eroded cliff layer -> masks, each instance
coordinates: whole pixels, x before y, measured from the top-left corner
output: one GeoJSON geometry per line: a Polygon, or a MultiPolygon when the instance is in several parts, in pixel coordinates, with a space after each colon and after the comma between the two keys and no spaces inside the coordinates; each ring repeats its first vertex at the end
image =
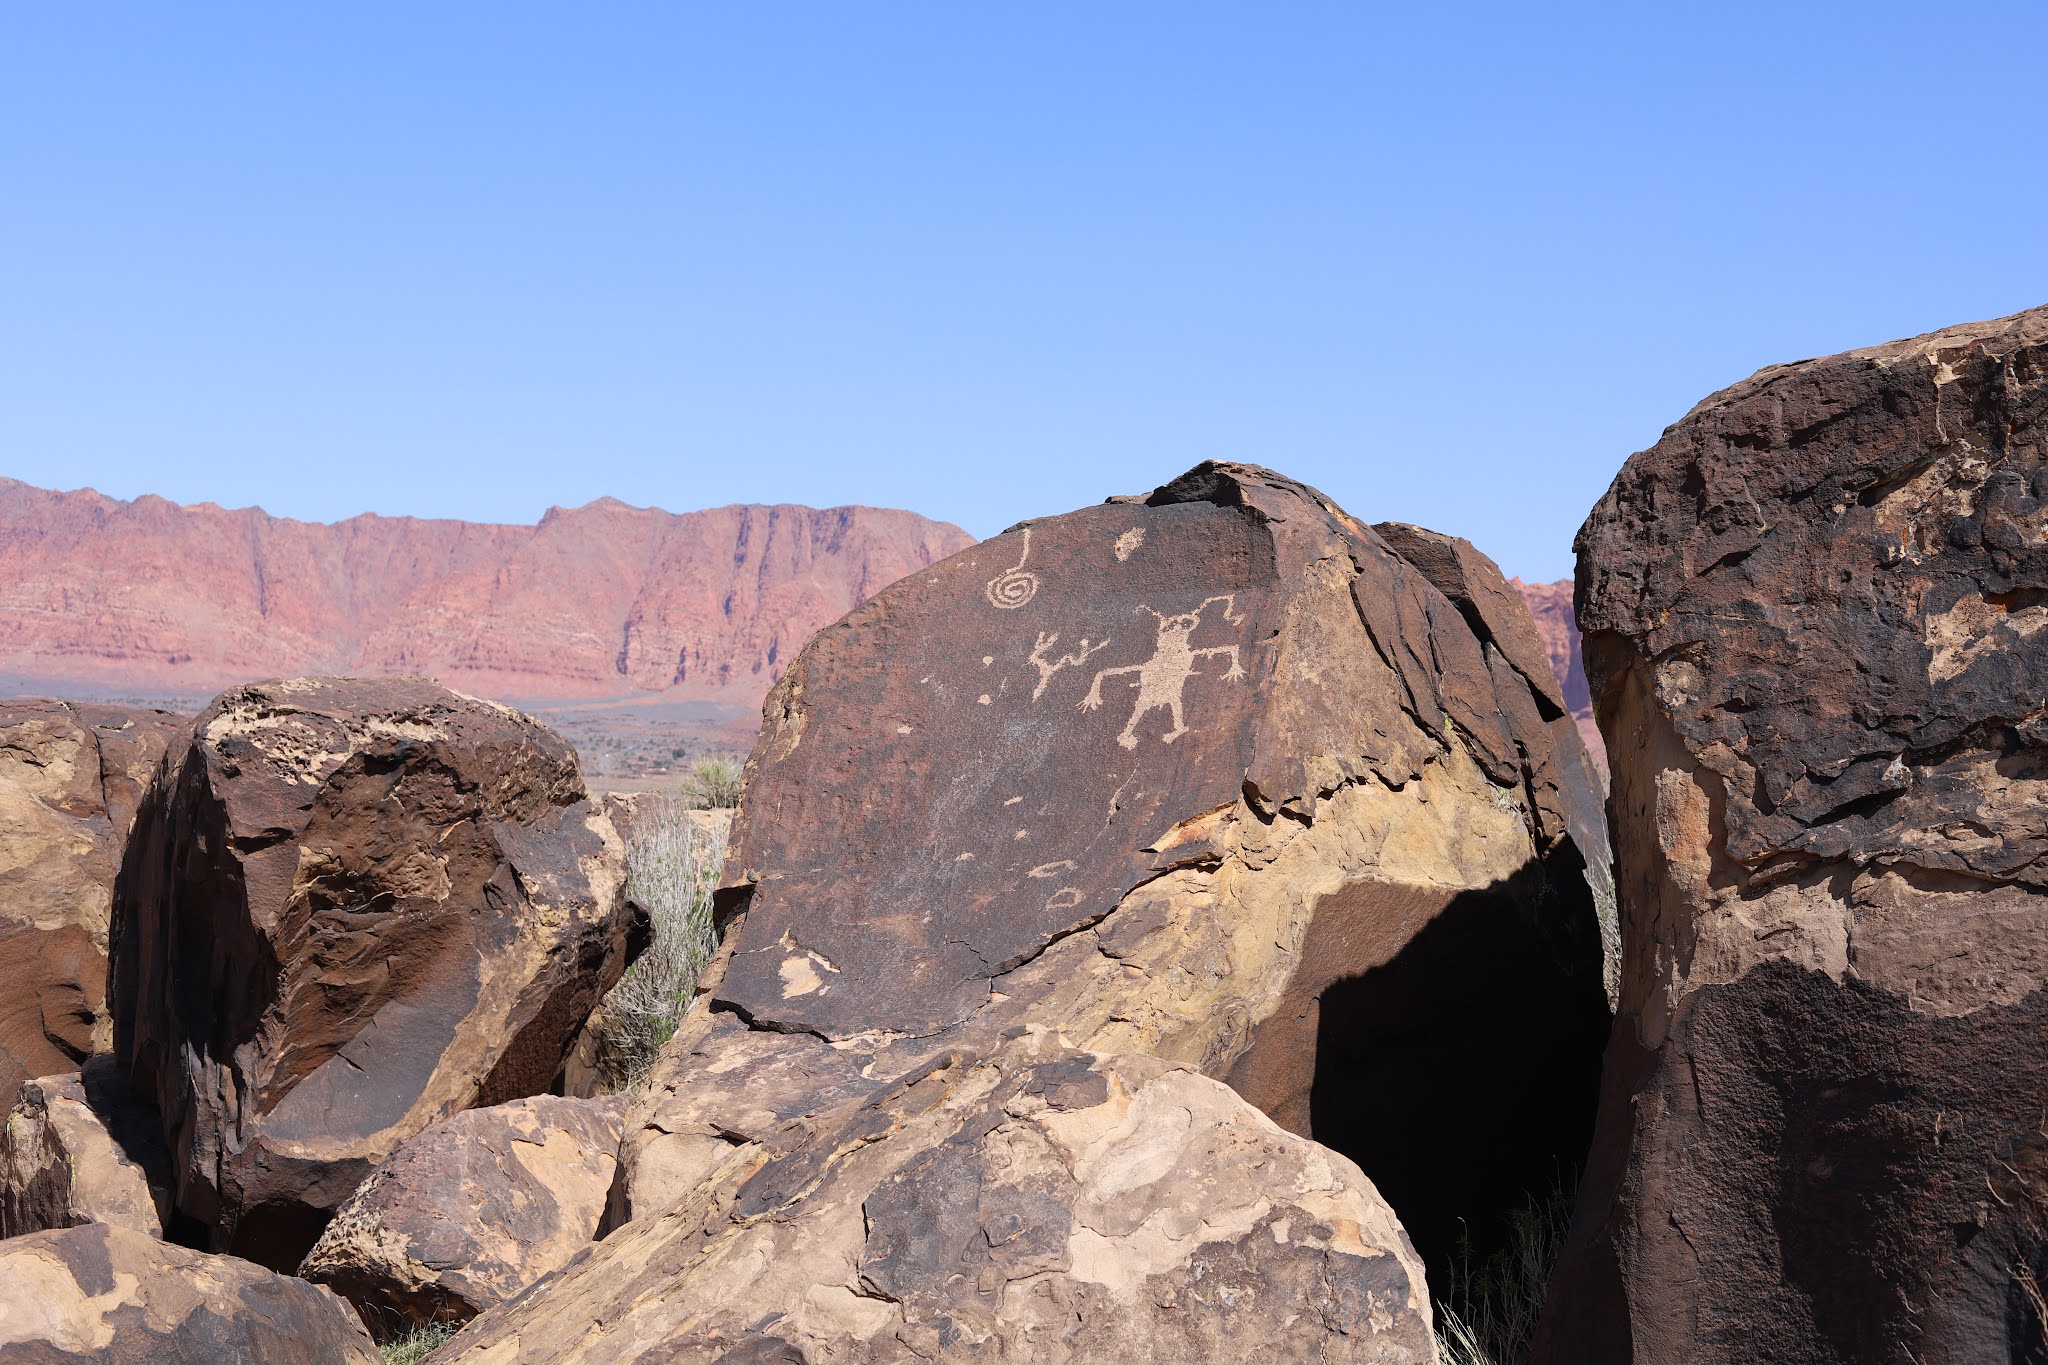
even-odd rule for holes
{"type": "Polygon", "coordinates": [[[469,693],[537,701],[647,694],[756,704],[813,632],[891,582],[973,542],[958,528],[899,511],[860,507],[736,506],[678,515],[604,499],[576,509],[552,509],[536,527],[362,515],[330,526],[145,496],[128,503],[87,491],[58,493],[0,479],[0,675],[10,686],[77,695],[204,697],[251,679],[316,674],[426,674],[469,693]]]}

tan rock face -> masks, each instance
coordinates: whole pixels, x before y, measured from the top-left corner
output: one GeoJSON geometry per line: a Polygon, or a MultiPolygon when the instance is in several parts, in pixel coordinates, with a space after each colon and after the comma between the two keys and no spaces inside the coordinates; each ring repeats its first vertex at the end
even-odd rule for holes
{"type": "Polygon", "coordinates": [[[452,1113],[548,1090],[588,1012],[619,975],[643,922],[623,899],[623,847],[609,823],[586,799],[571,751],[552,732],[509,709],[459,696],[417,679],[313,679],[254,685],[225,693],[199,719],[191,746],[165,767],[139,818],[116,916],[117,1049],[137,1088],[157,1101],[175,1161],[180,1214],[211,1231],[214,1247],[287,1269],[297,1266],[334,1210],[400,1141],[452,1113]]]}
{"type": "Polygon", "coordinates": [[[59,494],[0,479],[0,673],[58,683],[57,692],[113,687],[130,694],[206,696],[250,678],[342,673],[431,675],[471,693],[536,700],[655,694],[756,703],[812,633],[890,582],[973,543],[959,528],[890,509],[738,506],[677,515],[605,499],[577,509],[553,509],[536,527],[361,516],[332,526],[271,517],[256,508],[182,507],[152,496],[125,503],[88,491],[59,494]]]}
{"type": "Polygon", "coordinates": [[[23,1365],[60,1361],[91,1365],[217,1365],[230,1360],[269,1365],[378,1365],[382,1358],[350,1306],[329,1291],[231,1257],[214,1256],[167,1244],[129,1228],[90,1225],[0,1241],[0,1361],[23,1365]]]}
{"type": "Polygon", "coordinates": [[[2030,1175],[2048,1083],[2039,1058],[2048,944],[2039,908],[2048,873],[2042,830],[2048,620],[2048,309],[1767,371],[1703,402],[1625,467],[1580,534],[1579,590],[1589,675],[1608,742],[1626,956],[1601,1136],[1570,1259],[1555,1284],[1542,1359],[1561,1360],[1953,1361],[2026,1358],[2044,1348],[2028,1289],[2045,1273],[2042,1196],[2030,1175]]]}
{"type": "Polygon", "coordinates": [[[342,1206],[300,1268],[301,1277],[336,1289],[372,1321],[460,1321],[516,1295],[593,1242],[614,1179],[625,1097],[587,1100],[537,1097],[462,1113],[432,1126],[401,1144],[342,1206]]]}
{"type": "Polygon", "coordinates": [[[1010,1358],[1055,1361],[1265,1359],[1424,1362],[1436,1359],[1420,1262],[1370,1184],[1347,1159],[1280,1129],[1222,1085],[1159,1059],[1079,1053],[1030,1035],[979,1061],[955,1057],[818,1116],[813,1132],[777,1156],[731,1145],[692,1194],[663,1213],[627,1224],[538,1290],[478,1318],[436,1358],[456,1362],[636,1362],[1010,1358]]]}
{"type": "Polygon", "coordinates": [[[160,1237],[171,1208],[169,1157],[157,1128],[157,1116],[126,1093],[125,1079],[113,1057],[104,1054],[88,1063],[84,1072],[41,1078],[24,1084],[0,1134],[0,1238],[91,1223],[112,1224],[160,1237]]]}
{"type": "Polygon", "coordinates": [[[1491,565],[1464,544],[1409,527],[1366,528],[1305,487],[1248,466],[1207,466],[1154,494],[1030,524],[892,588],[812,642],[771,702],[726,865],[727,964],[707,980],[712,1006],[672,1043],[628,1129],[621,1219],[657,1213],[696,1186],[733,1138],[779,1153],[835,1103],[957,1052],[987,1056],[1010,1031],[1041,1023],[1093,1052],[1154,1054],[1224,1080],[1291,1131],[1331,1144],[1365,1166],[1427,1257],[1448,1256],[1467,1227],[1482,1245],[1506,1234],[1507,1211],[1583,1157],[1607,1020],[1589,862],[1605,867],[1603,836],[1582,749],[1525,610],[1491,565]]]}
{"type": "Polygon", "coordinates": [[[30,1077],[75,1070],[86,1057],[111,1047],[111,1024],[105,1002],[108,924],[114,881],[141,793],[167,747],[181,739],[190,722],[165,712],[39,700],[0,702],[0,964],[0,1094],[10,1096],[30,1077]]]}

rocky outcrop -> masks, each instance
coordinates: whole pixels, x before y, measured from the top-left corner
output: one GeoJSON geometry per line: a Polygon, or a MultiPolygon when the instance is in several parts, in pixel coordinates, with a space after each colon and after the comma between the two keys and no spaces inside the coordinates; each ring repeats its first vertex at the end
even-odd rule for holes
{"type": "Polygon", "coordinates": [[[732,1145],[707,1179],[671,1209],[624,1226],[541,1288],[477,1319],[435,1357],[446,1362],[546,1361],[580,1365],[697,1361],[873,1361],[990,1358],[1091,1362],[1241,1360],[1432,1362],[1436,1357],[1422,1269],[1399,1226],[1351,1161],[1280,1129],[1219,1083],[1159,1059],[1073,1052],[1034,1034],[979,1060],[954,1056],[822,1116],[808,1140],[768,1161],[732,1145]]]}
{"type": "Polygon", "coordinates": [[[91,1225],[0,1241],[0,1362],[10,1365],[218,1365],[232,1360],[266,1365],[380,1365],[381,1357],[352,1309],[329,1291],[230,1257],[213,1256],[162,1242],[126,1227],[91,1225]]]}
{"type": "Polygon", "coordinates": [[[604,499],[578,509],[553,509],[534,527],[363,515],[331,526],[147,497],[124,503],[89,491],[58,493],[0,479],[0,677],[70,695],[207,696],[252,678],[318,674],[426,674],[474,694],[540,701],[647,694],[756,704],[813,632],[892,581],[973,543],[960,529],[906,512],[860,507],[737,506],[676,515],[604,499]]]}
{"type": "Polygon", "coordinates": [[[1604,778],[1606,767],[1606,746],[1595,719],[1573,602],[1574,584],[1570,579],[1547,583],[1528,583],[1516,578],[1509,580],[1526,602],[1558,680],[1566,706],[1570,709],[1593,762],[1604,778]]]}
{"type": "Polygon", "coordinates": [[[1554,1361],[1948,1362],[2037,1359],[2044,1350],[2043,1276],[2048,1276],[2048,1070],[2040,1047],[2048,1011],[2048,867],[2039,812],[2048,800],[2048,442],[2048,309],[1767,371],[1704,401],[1625,467],[1580,534],[1579,602],[1590,682],[1609,744],[1626,960],[1597,1145],[1567,1261],[1554,1284],[1538,1358],[1554,1361]]]}
{"type": "Polygon", "coordinates": [[[515,1295],[592,1243],[614,1179],[625,1097],[589,1100],[540,1096],[463,1113],[429,1127],[400,1145],[340,1209],[300,1268],[300,1276],[335,1289],[372,1321],[460,1321],[515,1295]]]}
{"type": "Polygon", "coordinates": [[[176,1171],[178,1212],[216,1248],[288,1271],[299,1263],[335,1209],[403,1139],[456,1112],[547,1091],[590,1009],[621,973],[645,921],[623,898],[623,850],[615,831],[586,798],[571,751],[553,733],[511,709],[462,697],[419,679],[305,679],[235,688],[201,714],[190,746],[165,767],[138,819],[116,909],[116,1045],[136,1088],[160,1107],[176,1171]]]}
{"type": "Polygon", "coordinates": [[[770,702],[727,861],[725,963],[707,977],[708,1008],[685,1023],[628,1126],[618,1220],[657,1214],[707,1181],[734,1141],[770,1156],[795,1150],[835,1108],[951,1054],[986,1056],[1014,1029],[1049,1023],[1090,1052],[1154,1054],[1227,1082],[1284,1127],[1354,1157],[1397,1210],[1424,1257],[1449,1256],[1466,1228],[1483,1249],[1506,1235],[1508,1212],[1584,1154],[1607,1019],[1590,865],[1605,870],[1604,832],[1576,733],[1525,614],[1494,568],[1461,543],[1406,527],[1367,528],[1303,486],[1250,466],[1205,466],[1153,494],[1026,525],[891,588],[813,641],[770,702]]]}
{"type": "Polygon", "coordinates": [[[84,1072],[36,1079],[24,1084],[0,1134],[0,1239],[90,1223],[112,1224],[160,1237],[170,1210],[170,1164],[157,1127],[157,1115],[126,1093],[125,1079],[113,1057],[104,1054],[87,1063],[84,1072]]]}
{"type": "Polygon", "coordinates": [[[115,876],[142,791],[167,747],[180,738],[189,721],[165,712],[39,700],[0,701],[0,964],[0,1096],[11,1097],[28,1078],[76,1070],[85,1058],[111,1046],[111,1024],[105,1004],[108,923],[115,876]]]}

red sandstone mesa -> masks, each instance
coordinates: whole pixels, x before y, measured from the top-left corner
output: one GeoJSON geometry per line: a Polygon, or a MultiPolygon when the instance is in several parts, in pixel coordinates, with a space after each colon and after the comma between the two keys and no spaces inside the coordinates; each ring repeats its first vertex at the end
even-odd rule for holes
{"type": "Polygon", "coordinates": [[[364,515],[330,526],[147,497],[123,503],[89,491],[56,493],[0,479],[0,674],[54,692],[208,696],[247,679],[315,674],[423,674],[476,694],[535,700],[593,698],[644,693],[755,704],[814,631],[898,578],[973,543],[959,528],[890,509],[736,506],[677,515],[603,499],[578,509],[552,509],[536,527],[364,515]]]}

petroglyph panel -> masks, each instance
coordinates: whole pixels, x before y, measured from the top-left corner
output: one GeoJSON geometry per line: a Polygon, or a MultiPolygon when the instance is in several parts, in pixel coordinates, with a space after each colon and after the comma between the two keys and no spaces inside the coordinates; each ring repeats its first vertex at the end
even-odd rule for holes
{"type": "Polygon", "coordinates": [[[1247,509],[1190,501],[1168,506],[1108,505],[1042,521],[995,538],[888,590],[813,642],[785,679],[783,696],[800,710],[807,695],[834,699],[799,748],[749,777],[748,810],[762,812],[745,851],[754,868],[775,870],[757,885],[720,995],[759,1021],[835,1035],[879,1027],[925,1032],[957,1021],[987,998],[988,979],[1107,912],[1156,865],[1150,848],[1183,811],[1235,801],[1249,760],[1262,645],[1276,630],[1272,537],[1247,509]],[[862,763],[847,766],[834,727],[851,735],[860,716],[862,763]],[[856,869],[814,842],[873,850],[856,869]],[[815,952],[841,971],[813,977],[793,961],[815,952]]]}

